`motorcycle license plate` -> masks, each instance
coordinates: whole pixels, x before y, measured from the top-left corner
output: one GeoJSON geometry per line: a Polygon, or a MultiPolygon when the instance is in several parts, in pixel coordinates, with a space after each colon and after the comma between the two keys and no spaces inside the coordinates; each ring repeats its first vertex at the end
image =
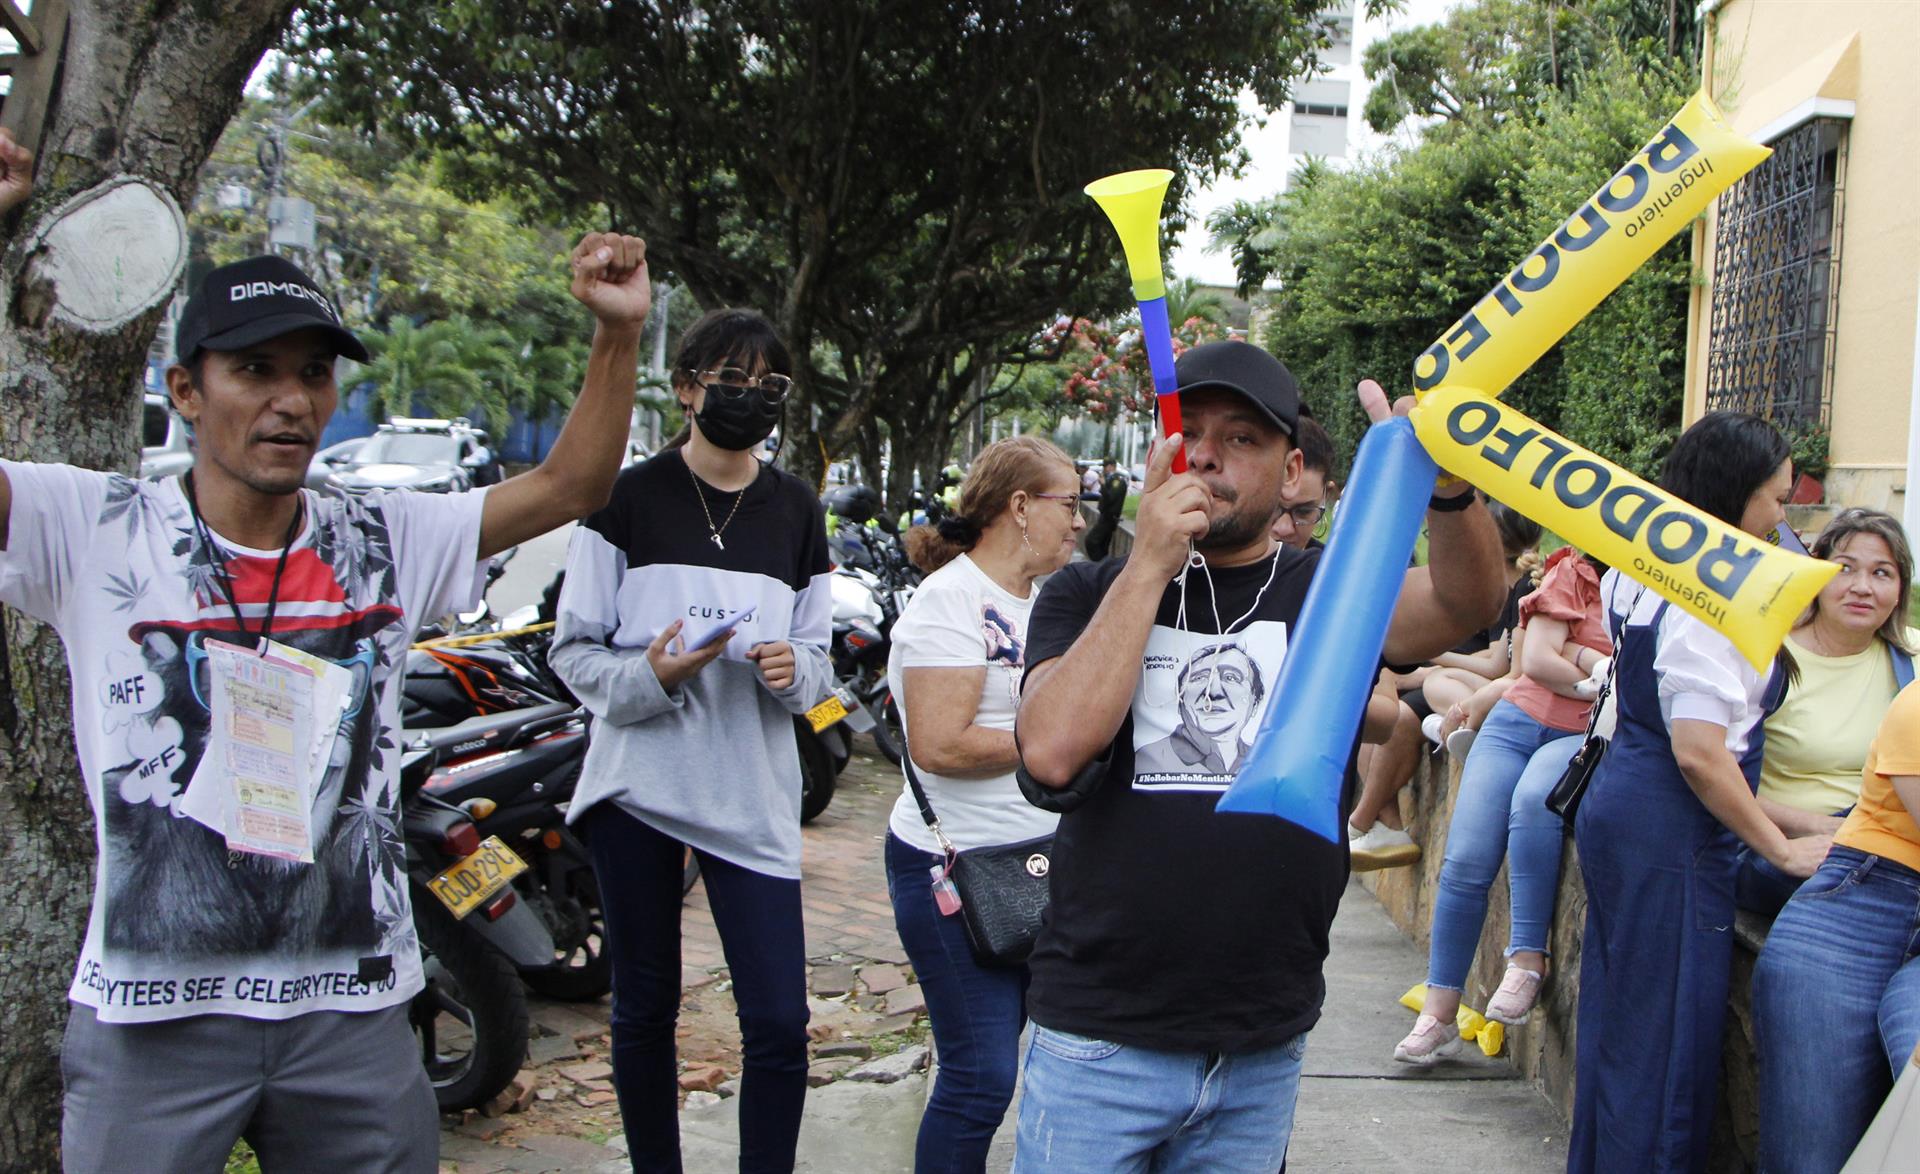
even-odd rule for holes
{"type": "Polygon", "coordinates": [[[458,862],[428,882],[429,887],[456,918],[462,918],[504,888],[514,877],[528,868],[524,860],[495,835],[483,841],[479,850],[458,862]]]}
{"type": "Polygon", "coordinates": [[[838,696],[830,696],[811,709],[805,715],[815,733],[820,733],[848,716],[848,709],[838,696]]]}

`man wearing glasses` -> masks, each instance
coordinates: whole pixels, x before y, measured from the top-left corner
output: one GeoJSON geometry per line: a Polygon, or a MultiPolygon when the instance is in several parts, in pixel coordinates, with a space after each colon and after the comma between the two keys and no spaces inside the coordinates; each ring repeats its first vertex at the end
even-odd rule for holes
{"type": "Polygon", "coordinates": [[[1324,545],[1313,533],[1326,512],[1326,500],[1331,480],[1334,455],[1331,439],[1317,421],[1303,412],[1298,421],[1297,443],[1302,456],[1303,467],[1298,489],[1293,494],[1283,495],[1280,512],[1276,516],[1272,529],[1272,537],[1280,543],[1300,549],[1319,549],[1324,545]]]}
{"type": "MultiPolygon", "coordinates": [[[[1319,1019],[1331,923],[1348,879],[1347,849],[1280,819],[1214,811],[1241,761],[1239,737],[1286,661],[1320,554],[1276,545],[1271,532],[1284,500],[1303,504],[1299,388],[1284,363],[1252,344],[1230,341],[1193,346],[1176,360],[1186,472],[1172,473],[1173,439],[1153,451],[1129,558],[1069,565],[1047,581],[1033,607],[1018,724],[1022,790],[1036,806],[1061,812],[1050,870],[1050,905],[1031,958],[1027,1009],[1034,1026],[1026,1056],[1016,1165],[1061,1174],[1167,1169],[1276,1171],[1284,1161],[1309,1031],[1319,1019]]],[[[1452,486],[1428,503],[1433,561],[1380,588],[1399,599],[1383,651],[1392,660],[1418,660],[1442,650],[1497,612],[1502,593],[1497,532],[1483,509],[1452,486]]],[[[1377,385],[1362,384],[1362,403],[1377,420],[1390,411],[1377,385]]],[[[1282,714],[1278,736],[1286,737],[1299,716],[1282,714]]]]}
{"type": "MultiPolygon", "coordinates": [[[[303,490],[308,464],[337,402],[336,358],[368,356],[324,292],[289,261],[262,256],[212,270],[189,299],[175,336],[179,363],[166,373],[173,408],[193,427],[195,462],[186,476],[151,482],[61,465],[0,461],[0,600],[58,628],[69,656],[79,769],[99,824],[96,886],[62,1056],[66,1080],[62,1151],[67,1171],[217,1170],[243,1134],[269,1170],[436,1171],[438,1112],[408,1020],[408,1003],[423,985],[399,830],[399,681],[407,647],[420,624],[477,601],[489,556],[590,511],[606,499],[623,454],[641,331],[651,301],[643,241],[594,233],[572,253],[573,293],[597,318],[583,390],[547,461],[534,471],[479,492],[442,496],[393,491],[346,498],[303,490]],[[278,808],[258,806],[263,761],[273,766],[278,808]]],[[[23,175],[31,163],[0,134],[0,179],[23,175]]],[[[20,183],[0,183],[0,214],[27,194],[20,183]]]]}

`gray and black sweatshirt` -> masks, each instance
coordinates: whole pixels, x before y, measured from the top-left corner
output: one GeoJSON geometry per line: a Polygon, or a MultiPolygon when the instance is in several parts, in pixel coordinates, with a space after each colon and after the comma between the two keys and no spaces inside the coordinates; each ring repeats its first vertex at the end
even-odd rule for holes
{"type": "Polygon", "coordinates": [[[769,465],[740,496],[697,484],[679,450],[665,452],[622,472],[607,506],[584,520],[572,538],[550,664],[593,715],[590,746],[568,818],[571,823],[597,802],[611,801],[664,834],[762,874],[795,879],[801,875],[800,776],[792,714],[804,713],[830,689],[831,593],[823,508],[804,481],[769,465]],[[655,637],[677,618],[689,634],[751,605],[757,613],[739,626],[723,654],[671,693],[662,687],[644,653],[655,637]],[[790,688],[772,690],[744,654],[756,644],[785,639],[795,650],[795,678],[790,688]],[[709,519],[720,528],[724,547],[713,542],[709,519]]]}

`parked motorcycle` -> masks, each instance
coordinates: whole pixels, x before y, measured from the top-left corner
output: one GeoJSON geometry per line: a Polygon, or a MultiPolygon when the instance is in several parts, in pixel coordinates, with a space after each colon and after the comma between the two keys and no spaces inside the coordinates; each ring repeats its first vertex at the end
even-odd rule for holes
{"type": "Polygon", "coordinates": [[[433,751],[410,753],[413,762],[403,768],[402,828],[415,926],[421,948],[424,987],[410,1004],[409,1015],[440,1110],[450,1112],[481,1106],[507,1086],[522,1066],[529,1038],[529,1017],[525,994],[514,961],[532,956],[547,939],[534,914],[519,902],[511,880],[526,865],[498,839],[482,837],[469,814],[418,789],[433,751]]]}
{"type": "MultiPolygon", "coordinates": [[[[832,660],[839,685],[849,691],[873,719],[872,735],[879,752],[896,766],[900,764],[903,738],[887,672],[891,629],[901,606],[875,575],[843,567],[831,577],[833,596],[832,660]]],[[[900,594],[910,596],[910,587],[900,594]]]]}

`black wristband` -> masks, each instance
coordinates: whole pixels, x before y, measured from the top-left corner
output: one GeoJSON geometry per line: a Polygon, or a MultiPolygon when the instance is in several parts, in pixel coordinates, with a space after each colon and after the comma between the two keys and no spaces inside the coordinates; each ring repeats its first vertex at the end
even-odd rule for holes
{"type": "Polygon", "coordinates": [[[1476,494],[1470,489],[1465,493],[1449,497],[1431,496],[1428,505],[1430,511],[1443,513],[1464,511],[1472,506],[1476,499],[1476,494]]]}

